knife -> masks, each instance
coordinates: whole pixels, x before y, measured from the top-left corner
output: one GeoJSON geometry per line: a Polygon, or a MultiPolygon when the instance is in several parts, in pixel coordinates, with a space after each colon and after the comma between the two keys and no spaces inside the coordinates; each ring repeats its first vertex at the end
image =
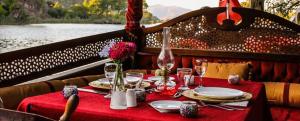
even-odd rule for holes
{"type": "Polygon", "coordinates": [[[82,88],[78,88],[77,87],[78,91],[87,92],[99,94],[104,95],[109,94],[106,92],[104,92],[96,90],[88,89],[82,88]]]}

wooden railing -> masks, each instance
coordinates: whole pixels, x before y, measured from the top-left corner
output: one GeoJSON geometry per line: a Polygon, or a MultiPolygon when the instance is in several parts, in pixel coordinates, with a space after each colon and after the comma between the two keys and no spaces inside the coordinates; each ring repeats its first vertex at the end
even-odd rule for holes
{"type": "Polygon", "coordinates": [[[144,41],[145,45],[142,49],[142,52],[147,53],[158,54],[162,45],[162,33],[163,27],[170,27],[172,36],[170,42],[174,55],[191,56],[217,57],[232,58],[242,58],[253,59],[272,60],[296,62],[300,62],[300,26],[278,16],[258,10],[245,8],[233,8],[233,11],[237,13],[242,17],[242,21],[236,25],[231,20],[226,20],[220,25],[217,21],[218,14],[225,12],[226,8],[204,8],[206,9],[201,9],[190,12],[156,26],[144,29],[145,39],[144,41]]]}
{"type": "MultiPolygon", "coordinates": [[[[226,20],[222,25],[218,24],[216,20],[219,13],[225,12],[225,8],[208,8],[196,10],[183,15],[166,22],[160,25],[144,29],[142,33],[145,35],[142,40],[136,40],[142,52],[157,54],[162,44],[162,27],[171,27],[171,32],[172,36],[170,44],[174,50],[174,54],[191,56],[195,55],[199,56],[237,58],[260,58],[266,60],[275,60],[300,62],[300,26],[286,20],[275,15],[253,9],[241,8],[233,8],[233,11],[241,15],[242,19],[241,23],[234,25],[233,22],[226,20]]],[[[129,40],[125,30],[111,32],[77,39],[75,39],[26,49],[0,54],[0,87],[8,86],[43,77],[93,63],[102,59],[98,57],[98,52],[111,41],[116,41],[129,40]]],[[[99,74],[104,69],[96,66],[94,69],[89,69],[85,71],[81,70],[81,74],[99,74]]],[[[77,72],[76,76],[81,76],[77,72]]]]}
{"type": "MultiPolygon", "coordinates": [[[[103,47],[113,41],[115,42],[122,41],[126,34],[125,30],[120,30],[118,31],[110,32],[102,34],[69,40],[40,46],[9,52],[0,54],[0,87],[10,86],[16,84],[39,78],[49,75],[64,71],[96,62],[101,60],[98,53],[103,47]]],[[[81,73],[88,74],[94,73],[95,74],[100,74],[103,69],[98,67],[94,67],[94,70],[80,70],[81,73]]]]}

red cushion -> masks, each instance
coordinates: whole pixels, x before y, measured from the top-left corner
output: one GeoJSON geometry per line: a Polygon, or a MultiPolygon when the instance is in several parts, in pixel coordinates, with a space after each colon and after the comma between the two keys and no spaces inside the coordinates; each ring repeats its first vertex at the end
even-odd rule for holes
{"type": "Polygon", "coordinates": [[[279,107],[275,106],[277,107],[271,107],[271,111],[272,115],[274,121],[300,121],[300,109],[295,108],[279,107]]]}
{"type": "MultiPolygon", "coordinates": [[[[280,62],[267,61],[255,60],[240,59],[226,58],[210,58],[202,57],[200,58],[205,58],[210,62],[237,62],[235,63],[241,62],[250,61],[252,65],[251,78],[252,81],[269,82],[289,82],[300,83],[300,63],[280,62]]],[[[158,56],[149,54],[147,55],[139,55],[137,58],[137,66],[141,69],[150,69],[148,70],[156,69],[158,68],[157,63],[157,57],[158,56]]],[[[176,62],[173,69],[172,68],[172,73],[176,73],[176,68],[180,67],[191,68],[192,68],[194,64],[195,58],[199,58],[200,57],[188,56],[176,56],[175,58],[176,62]]]]}

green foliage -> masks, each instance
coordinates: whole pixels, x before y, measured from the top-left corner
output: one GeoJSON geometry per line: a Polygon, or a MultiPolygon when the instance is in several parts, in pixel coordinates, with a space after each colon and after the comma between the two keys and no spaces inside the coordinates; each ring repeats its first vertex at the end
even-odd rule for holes
{"type": "MultiPolygon", "coordinates": [[[[77,22],[81,23],[85,22],[94,23],[125,23],[126,19],[125,15],[127,7],[127,0],[82,0],[82,3],[77,3],[73,0],[69,1],[63,0],[29,0],[23,1],[17,0],[0,0],[0,24],[7,23],[9,24],[14,23],[25,23],[32,22],[30,23],[47,22],[77,22]],[[32,7],[29,8],[24,6],[24,2],[32,7]],[[28,10],[33,7],[35,9],[28,10]]],[[[155,17],[147,11],[148,5],[145,0],[144,0],[143,7],[144,15],[141,23],[154,23],[159,21],[159,19],[155,17]]]]}
{"type": "Polygon", "coordinates": [[[240,4],[242,7],[249,8],[251,7],[250,4],[249,0],[247,1],[241,2],[240,4]]]}
{"type": "Polygon", "coordinates": [[[66,18],[77,18],[86,19],[88,16],[87,10],[83,5],[79,4],[76,4],[72,6],[67,10],[66,14],[66,18]]]}
{"type": "Polygon", "coordinates": [[[289,20],[295,13],[296,9],[300,7],[300,1],[298,0],[266,0],[266,7],[267,5],[266,11],[276,15],[280,16],[289,20]]]}

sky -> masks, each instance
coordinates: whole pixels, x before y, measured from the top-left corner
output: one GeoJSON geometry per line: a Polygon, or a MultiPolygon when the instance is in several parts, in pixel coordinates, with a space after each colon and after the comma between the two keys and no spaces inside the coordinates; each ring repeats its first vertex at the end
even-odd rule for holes
{"type": "MultiPolygon", "coordinates": [[[[189,9],[194,10],[201,8],[205,6],[213,7],[217,7],[219,3],[219,0],[146,0],[149,6],[160,4],[166,6],[177,6],[189,9]]],[[[239,0],[240,2],[245,0],[239,0]]]]}

